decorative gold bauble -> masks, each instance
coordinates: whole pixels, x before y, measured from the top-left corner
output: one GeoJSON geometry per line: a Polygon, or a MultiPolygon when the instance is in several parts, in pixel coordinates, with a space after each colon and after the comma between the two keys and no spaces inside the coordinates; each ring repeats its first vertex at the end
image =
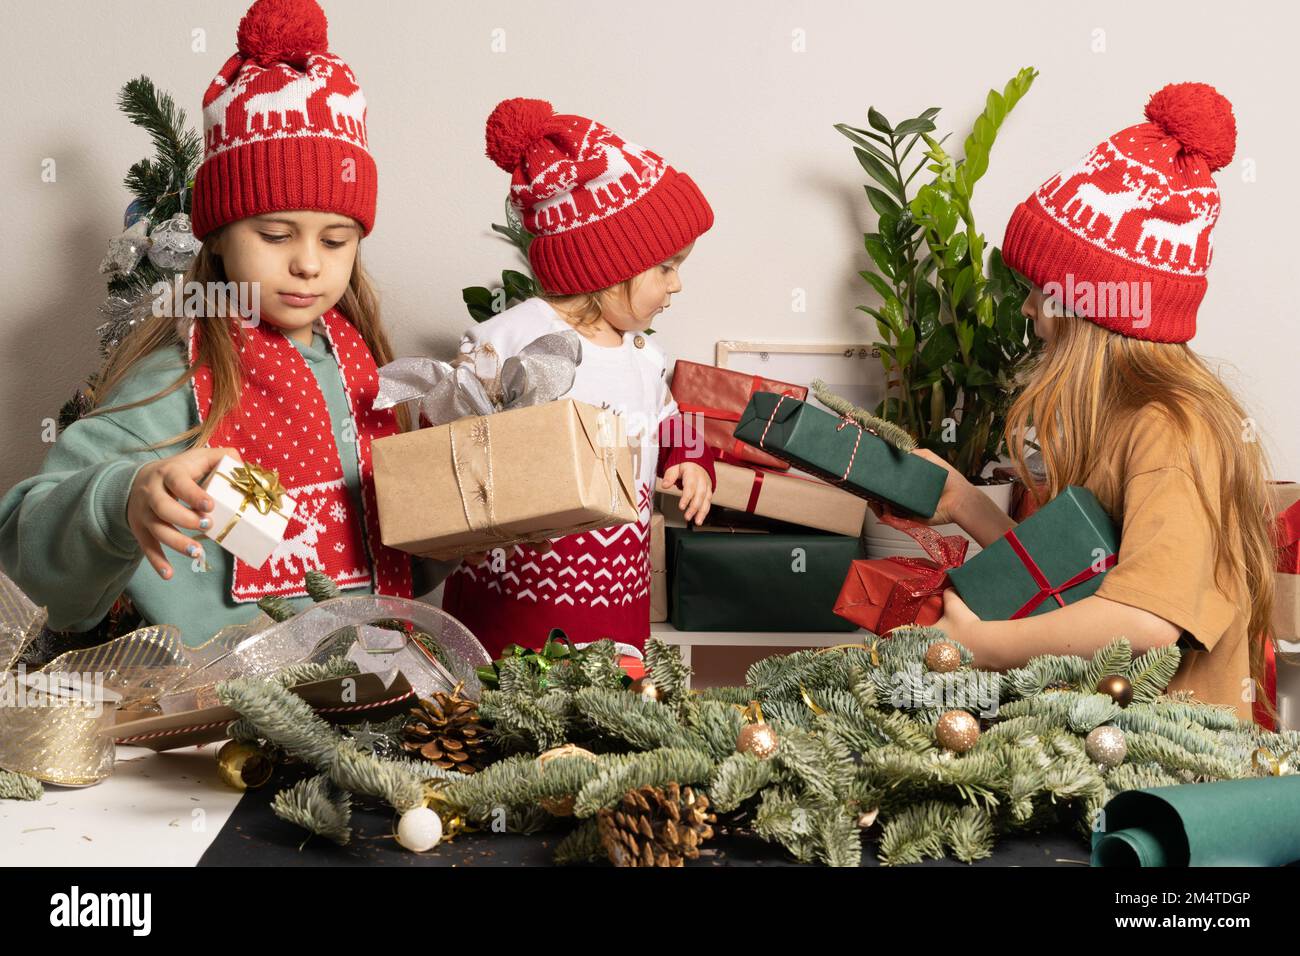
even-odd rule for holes
{"type": "Polygon", "coordinates": [[[221,747],[217,755],[218,773],[223,782],[239,791],[258,788],[268,782],[273,773],[274,765],[259,748],[239,741],[229,740],[221,747]]]}
{"type": "Polygon", "coordinates": [[[1088,734],[1085,741],[1085,750],[1090,760],[1109,768],[1117,767],[1125,758],[1127,749],[1126,738],[1123,731],[1119,728],[1111,726],[1099,726],[1088,734]]]}
{"type": "Polygon", "coordinates": [[[980,736],[980,729],[978,720],[968,712],[963,710],[951,710],[944,713],[939,719],[936,726],[936,737],[940,745],[947,750],[957,753],[963,753],[974,747],[980,736]]]}
{"type": "Polygon", "coordinates": [[[929,671],[939,673],[947,673],[955,671],[961,666],[961,659],[960,650],[953,644],[944,640],[930,644],[925,653],[924,662],[929,671]]]}
{"type": "MultiPolygon", "coordinates": [[[[598,759],[592,752],[573,744],[565,744],[540,754],[536,759],[539,775],[543,772],[546,765],[555,759],[569,757],[581,757],[594,762],[598,759]]],[[[561,797],[544,797],[539,799],[540,806],[549,813],[558,817],[573,816],[575,795],[565,795],[561,797]]]]}
{"type": "Polygon", "coordinates": [[[1107,675],[1098,682],[1095,688],[1095,692],[1105,694],[1111,697],[1113,701],[1121,707],[1126,707],[1132,702],[1133,690],[1130,680],[1122,675],[1107,675]]]}
{"type": "Polygon", "coordinates": [[[663,702],[663,692],[655,683],[652,679],[645,677],[634,680],[628,688],[631,693],[640,695],[645,700],[656,702],[663,702]]]}
{"type": "Polygon", "coordinates": [[[779,741],[775,732],[769,724],[761,721],[745,725],[738,734],[736,748],[738,752],[749,754],[759,759],[765,760],[773,756],[778,749],[779,741]]]}

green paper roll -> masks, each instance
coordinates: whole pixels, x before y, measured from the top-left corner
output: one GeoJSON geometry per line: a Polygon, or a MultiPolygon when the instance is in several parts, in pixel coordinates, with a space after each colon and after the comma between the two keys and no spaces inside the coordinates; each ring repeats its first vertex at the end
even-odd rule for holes
{"type": "Polygon", "coordinates": [[[1111,866],[1283,866],[1300,861],[1300,774],[1277,777],[1253,778],[1124,791],[1107,803],[1103,812],[1104,829],[1093,832],[1091,864],[1096,867],[1111,866]]]}

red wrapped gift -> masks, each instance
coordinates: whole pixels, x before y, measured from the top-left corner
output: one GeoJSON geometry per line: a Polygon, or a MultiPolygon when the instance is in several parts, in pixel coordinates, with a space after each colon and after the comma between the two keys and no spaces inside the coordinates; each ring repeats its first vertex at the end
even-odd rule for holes
{"type": "Polygon", "coordinates": [[[877,634],[884,634],[895,627],[906,625],[929,626],[942,618],[943,606],[942,592],[949,586],[947,570],[963,563],[969,542],[963,536],[943,536],[929,526],[873,508],[881,522],[911,536],[930,555],[929,559],[897,556],[880,559],[853,561],[834,609],[835,613],[877,634]]]}
{"type": "Polygon", "coordinates": [[[790,466],[785,462],[734,437],[734,429],[754,392],[764,391],[787,395],[800,400],[807,400],[808,388],[735,371],[678,359],[675,365],[671,386],[673,396],[682,414],[696,414],[704,417],[702,430],[705,442],[717,450],[719,459],[734,464],[758,464],[772,469],[787,470],[790,466]]]}
{"type": "MultiPolygon", "coordinates": [[[[1276,521],[1277,575],[1272,622],[1272,636],[1279,639],[1294,640],[1300,636],[1300,487],[1293,482],[1272,482],[1271,486],[1279,513],[1276,521]]],[[[1265,669],[1263,688],[1267,700],[1272,702],[1276,710],[1276,670],[1275,651],[1272,641],[1265,641],[1265,669]]],[[[1269,730],[1275,730],[1277,726],[1260,700],[1252,702],[1255,722],[1269,730]]]]}

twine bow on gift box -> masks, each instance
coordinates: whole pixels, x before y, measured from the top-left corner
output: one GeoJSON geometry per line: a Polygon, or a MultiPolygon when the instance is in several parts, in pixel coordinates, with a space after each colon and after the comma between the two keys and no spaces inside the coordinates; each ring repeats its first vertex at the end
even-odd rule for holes
{"type": "Polygon", "coordinates": [[[217,477],[223,478],[235,492],[242,496],[241,504],[221,531],[213,537],[214,542],[221,543],[242,517],[244,512],[251,506],[263,516],[273,513],[288,518],[282,509],[283,501],[287,492],[280,482],[277,471],[266,468],[254,462],[245,462],[233,469],[231,473],[217,472],[217,477]]]}
{"type": "MultiPolygon", "coordinates": [[[[387,364],[379,369],[380,385],[373,407],[382,410],[406,401],[417,401],[422,421],[429,426],[450,425],[451,461],[467,525],[472,531],[485,533],[501,544],[522,543],[535,544],[561,534],[582,530],[573,526],[532,531],[524,537],[500,526],[494,508],[495,480],[492,458],[492,414],[558,401],[571,389],[581,357],[581,339],[577,332],[568,330],[541,336],[502,363],[495,377],[485,383],[468,364],[455,364],[428,358],[403,358],[387,364]]],[[[601,414],[593,447],[601,462],[610,496],[610,513],[618,510],[620,495],[616,454],[620,432],[607,412],[601,414]]],[[[461,552],[437,552],[426,556],[441,559],[460,556],[461,552]]]]}

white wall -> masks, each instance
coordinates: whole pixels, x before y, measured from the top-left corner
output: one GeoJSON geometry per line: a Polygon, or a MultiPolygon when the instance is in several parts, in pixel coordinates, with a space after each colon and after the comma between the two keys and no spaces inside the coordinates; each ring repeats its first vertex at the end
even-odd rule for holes
{"type": "MultiPolygon", "coordinates": [[[[718,338],[869,342],[875,331],[853,307],[867,300],[861,233],[869,222],[862,172],[833,122],[864,124],[868,103],[897,119],[936,104],[960,143],[991,85],[999,87],[1024,64],[1043,73],[1005,126],[977,198],[978,220],[996,244],[1012,207],[1050,174],[1141,115],[1147,96],[1169,81],[1212,82],[1234,102],[1239,127],[1238,161],[1218,176],[1224,202],[1195,348],[1236,368],[1229,375],[1263,430],[1279,477],[1300,478],[1300,435],[1294,424],[1299,331],[1292,316],[1297,145],[1293,84],[1281,80],[1293,59],[1294,17],[1282,3],[1232,8],[1200,2],[1055,4],[978,2],[907,4],[756,2],[445,2],[325,0],[333,49],[354,67],[370,104],[369,127],[381,181],[377,225],[363,252],[384,291],[386,317],[400,353],[449,352],[469,320],[460,301],[461,286],[486,282],[511,260],[511,249],[487,230],[500,216],[508,178],[483,155],[483,121],[500,98],[523,95],[549,99],[559,110],[595,117],[689,172],[710,198],[718,221],[682,273],[686,289],[660,324],[658,342],[673,356],[709,362],[718,338]],[[795,288],[807,290],[807,312],[790,310],[795,288]],[[505,30],[506,52],[492,52],[493,30],[505,30]],[[1243,181],[1242,162],[1257,164],[1257,181],[1243,181]],[[795,30],[805,31],[806,53],[792,50],[795,30]],[[1092,51],[1101,30],[1106,51],[1092,51]]],[[[0,47],[7,85],[0,156],[4,231],[0,367],[0,490],[37,470],[44,455],[40,427],[98,361],[94,328],[105,288],[96,268],[129,198],[120,181],[130,163],[152,152],[146,137],[115,110],[122,82],[144,72],[198,118],[201,93],[230,53],[245,0],[8,1],[0,47]],[[41,162],[56,159],[58,182],[41,182],[41,162]],[[207,53],[191,52],[191,30],[207,33],[207,53]]]]}

